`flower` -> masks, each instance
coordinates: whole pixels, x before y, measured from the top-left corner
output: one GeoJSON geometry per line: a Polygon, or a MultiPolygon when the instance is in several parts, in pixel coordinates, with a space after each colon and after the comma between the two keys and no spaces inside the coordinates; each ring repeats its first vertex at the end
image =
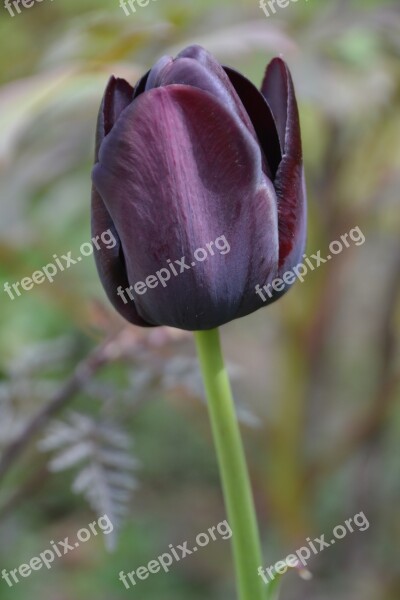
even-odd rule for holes
{"type": "MultiPolygon", "coordinates": [[[[231,68],[223,67],[204,49],[196,45],[185,49],[176,58],[164,57],[132,88],[125,80],[111,77],[104,95],[98,119],[92,202],[92,230],[94,237],[109,229],[118,241],[113,249],[100,248],[95,253],[99,275],[109,299],[122,316],[132,323],[142,326],[167,325],[187,330],[207,330],[251,313],[266,305],[255,292],[255,286],[267,284],[295,266],[304,252],[306,224],[306,198],[298,111],[291,75],[285,62],[277,57],[268,65],[260,93],[250,81],[231,68]],[[193,263],[196,248],[208,248],[219,239],[227,243],[228,252],[215,252],[193,263]],[[183,257],[187,266],[175,274],[172,269],[183,257]],[[164,284],[158,273],[164,268],[164,284]]],[[[290,286],[286,285],[282,291],[273,295],[269,303],[281,296],[290,286]]]]}

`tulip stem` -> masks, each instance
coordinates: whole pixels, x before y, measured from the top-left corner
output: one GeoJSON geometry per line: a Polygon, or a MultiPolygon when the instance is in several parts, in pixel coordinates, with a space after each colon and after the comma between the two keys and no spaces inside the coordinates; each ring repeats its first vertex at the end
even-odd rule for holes
{"type": "Polygon", "coordinates": [[[262,565],[262,555],[256,516],[248,471],[229,380],[222,354],[218,329],[195,332],[195,337],[208,403],[208,408],[221,478],[228,520],[233,533],[232,542],[239,600],[265,600],[269,595],[258,573],[258,567],[262,565]]]}

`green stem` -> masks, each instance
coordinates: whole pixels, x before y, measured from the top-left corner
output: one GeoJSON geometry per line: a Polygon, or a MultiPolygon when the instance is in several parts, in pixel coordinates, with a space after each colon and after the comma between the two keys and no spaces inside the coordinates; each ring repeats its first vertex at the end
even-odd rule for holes
{"type": "Polygon", "coordinates": [[[208,407],[219,466],[228,520],[233,533],[232,542],[238,590],[240,600],[264,600],[268,597],[266,588],[258,572],[258,567],[263,564],[256,516],[248,472],[229,381],[222,355],[218,329],[195,332],[195,337],[208,403],[208,407]]]}

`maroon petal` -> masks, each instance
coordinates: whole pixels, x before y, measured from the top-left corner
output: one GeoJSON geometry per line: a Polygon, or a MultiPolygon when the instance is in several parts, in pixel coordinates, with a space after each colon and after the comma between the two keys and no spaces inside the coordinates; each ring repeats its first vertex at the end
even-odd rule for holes
{"type": "Polygon", "coordinates": [[[195,330],[215,327],[260,307],[253,306],[254,288],[257,283],[275,276],[278,251],[276,198],[271,181],[262,173],[260,148],[251,135],[219,100],[208,92],[186,85],[169,85],[142,93],[121,115],[101,147],[99,161],[93,171],[93,179],[111,215],[119,234],[125,255],[128,278],[131,286],[168,266],[167,262],[185,258],[190,268],[176,276],[172,274],[165,286],[160,285],[141,294],[134,292],[138,313],[148,322],[195,330]],[[205,261],[192,264],[194,251],[224,235],[230,247],[229,253],[209,255],[205,261]]]}
{"type": "Polygon", "coordinates": [[[220,90],[226,90],[229,94],[229,98],[226,98],[227,103],[239,116],[242,121],[256,138],[254,130],[248,115],[239,97],[230,82],[229,78],[220,64],[211,53],[199,45],[191,45],[183,50],[177,55],[176,62],[182,59],[189,59],[195,61],[200,65],[219,82],[220,90]]]}
{"type": "Polygon", "coordinates": [[[133,91],[133,96],[132,100],[142,93],[146,90],[147,82],[151,71],[149,70],[145,75],[141,77],[141,79],[137,82],[133,91]]]}
{"type": "Polygon", "coordinates": [[[134,90],[124,79],[116,78],[112,76],[107,85],[100,108],[97,126],[96,148],[98,148],[104,138],[111,130],[122,110],[128,106],[132,100],[134,90]]]}
{"type": "MultiPolygon", "coordinates": [[[[100,249],[94,251],[95,260],[100,279],[109,299],[117,311],[126,319],[135,324],[143,326],[149,326],[137,313],[134,303],[125,304],[120,296],[116,295],[115,291],[118,286],[129,287],[121,244],[119,237],[109,213],[102,199],[95,186],[92,185],[92,200],[91,221],[92,237],[101,236],[103,232],[110,231],[116,241],[116,245],[112,248],[106,248],[100,244],[100,249]]],[[[100,109],[97,124],[95,160],[97,161],[100,147],[105,137],[111,130],[122,111],[130,104],[133,92],[132,87],[124,80],[111,77],[107,86],[100,109]]]]}
{"type": "Polygon", "coordinates": [[[252,122],[269,167],[269,176],[273,181],[282,158],[282,154],[275,121],[270,108],[266,100],[256,87],[245,77],[235,70],[229,67],[223,67],[244,106],[252,122]]]}
{"type": "Polygon", "coordinates": [[[149,73],[149,77],[147,79],[145,89],[147,91],[152,88],[160,86],[160,79],[168,66],[174,63],[174,59],[170,56],[162,56],[158,61],[151,69],[149,73]]]}
{"type": "Polygon", "coordinates": [[[304,250],[306,231],[306,198],[299,117],[297,104],[292,79],[286,63],[280,58],[276,58],[268,65],[262,87],[262,92],[270,107],[274,117],[280,141],[283,157],[276,174],[274,184],[278,200],[279,246],[279,262],[280,272],[290,269],[299,261],[304,250]]]}
{"type": "Polygon", "coordinates": [[[193,45],[180,52],[175,59],[167,56],[162,57],[151,70],[146,86],[146,90],[156,87],[178,84],[190,85],[208,92],[220,100],[226,108],[231,110],[232,114],[238,118],[238,122],[248,129],[256,141],[257,136],[250,118],[242,102],[224,69],[210,53],[200,46],[193,45]]]}

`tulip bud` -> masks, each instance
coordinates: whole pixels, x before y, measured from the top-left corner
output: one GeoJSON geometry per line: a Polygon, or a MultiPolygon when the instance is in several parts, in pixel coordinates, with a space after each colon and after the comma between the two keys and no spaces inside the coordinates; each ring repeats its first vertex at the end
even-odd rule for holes
{"type": "MultiPolygon", "coordinates": [[[[253,312],[266,304],[255,292],[256,287],[266,285],[298,264],[304,251],[306,222],[306,200],[298,110],[291,75],[283,60],[276,58],[268,65],[260,93],[250,81],[231,68],[223,67],[200,46],[189,46],[174,59],[165,56],[132,88],[126,81],[112,77],[107,86],[99,113],[92,195],[92,232],[94,237],[109,229],[118,241],[112,249],[101,248],[95,255],[101,281],[112,304],[128,321],[141,326],[167,325],[187,330],[207,330],[253,312]]],[[[267,299],[270,304],[289,288],[286,283],[284,289],[267,299]]]]}

